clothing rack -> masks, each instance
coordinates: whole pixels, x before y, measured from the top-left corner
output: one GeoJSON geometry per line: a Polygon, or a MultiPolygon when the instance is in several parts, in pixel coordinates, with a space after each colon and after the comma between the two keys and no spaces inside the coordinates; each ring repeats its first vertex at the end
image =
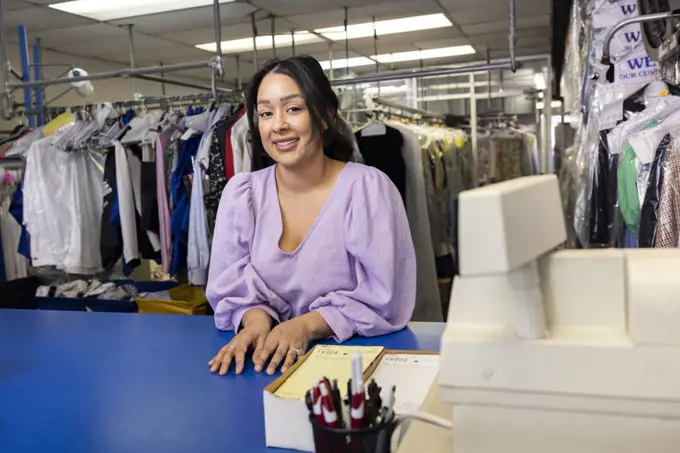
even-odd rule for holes
{"type": "MultiPolygon", "coordinates": [[[[204,102],[211,101],[239,103],[244,101],[241,93],[233,92],[218,92],[216,97],[211,93],[202,93],[187,95],[152,97],[148,97],[135,100],[129,100],[113,101],[109,103],[118,108],[144,107],[164,109],[171,105],[188,103],[200,101],[204,102]]],[[[103,103],[87,104],[73,106],[49,107],[42,110],[49,114],[58,114],[66,112],[67,110],[76,111],[88,110],[94,105],[99,105],[103,103]]],[[[27,111],[23,112],[17,112],[21,115],[31,115],[37,113],[34,111],[27,111]]]]}
{"type": "MultiPolygon", "coordinates": [[[[215,57],[207,61],[136,68],[134,62],[134,54],[131,50],[131,63],[130,68],[108,72],[68,78],[42,79],[31,80],[31,76],[28,70],[27,51],[22,51],[22,66],[26,66],[21,82],[13,82],[11,76],[13,72],[9,60],[4,13],[4,0],[0,0],[0,71],[5,82],[5,90],[0,96],[0,118],[11,119],[11,112],[15,109],[13,94],[15,89],[24,89],[25,103],[29,109],[32,103],[32,90],[36,88],[36,94],[45,92],[39,88],[53,85],[68,84],[83,81],[101,80],[113,78],[126,78],[142,76],[148,77],[152,74],[157,74],[195,69],[208,68],[212,69],[211,90],[213,97],[217,99],[217,78],[224,75],[223,55],[221,45],[222,40],[221,25],[220,0],[213,0],[214,31],[216,46],[216,53],[215,57]]],[[[35,103],[39,108],[42,104],[42,96],[35,96],[41,101],[35,103]]],[[[35,122],[34,118],[29,116],[32,126],[35,122]]],[[[25,41],[25,29],[22,29],[24,39],[25,41]]],[[[33,113],[38,116],[41,112],[33,113]]]]}
{"type": "Polygon", "coordinates": [[[372,98],[373,103],[386,107],[390,109],[394,109],[413,114],[418,115],[423,118],[427,118],[443,120],[444,114],[429,111],[411,107],[405,106],[395,102],[376,96],[372,98]]]}

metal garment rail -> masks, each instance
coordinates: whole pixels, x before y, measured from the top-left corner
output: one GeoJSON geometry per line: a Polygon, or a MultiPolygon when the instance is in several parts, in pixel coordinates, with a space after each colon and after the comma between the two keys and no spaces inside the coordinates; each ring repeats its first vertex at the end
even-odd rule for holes
{"type": "Polygon", "coordinates": [[[438,118],[443,118],[444,114],[433,112],[401,105],[401,104],[378,97],[375,97],[371,100],[376,104],[386,107],[399,110],[410,113],[423,116],[423,117],[438,118]]]}
{"type": "MultiPolygon", "coordinates": [[[[109,103],[116,107],[125,108],[133,107],[137,106],[151,108],[158,107],[162,108],[169,105],[189,103],[199,101],[211,101],[216,99],[212,93],[199,93],[197,94],[169,96],[152,97],[148,97],[140,99],[130,100],[109,101],[109,103]]],[[[43,110],[49,113],[62,113],[68,110],[75,112],[88,109],[94,105],[100,105],[105,103],[96,103],[94,104],[86,104],[67,107],[48,107],[43,110]]],[[[217,101],[223,102],[242,103],[243,99],[239,94],[232,92],[218,92],[217,97],[217,101]]],[[[38,113],[34,111],[25,111],[23,112],[16,112],[15,115],[30,115],[38,113]]]]}
{"type": "Polygon", "coordinates": [[[219,0],[213,0],[214,28],[216,43],[216,56],[208,61],[136,68],[128,68],[121,70],[70,78],[64,78],[30,81],[15,83],[10,80],[10,64],[8,58],[7,42],[5,33],[4,10],[3,0],[0,0],[0,64],[5,83],[5,91],[2,102],[0,102],[0,109],[3,117],[7,118],[8,113],[13,109],[13,90],[18,89],[28,89],[36,87],[43,87],[62,84],[69,84],[74,82],[100,80],[115,78],[124,78],[204,68],[211,68],[213,72],[211,88],[214,95],[216,92],[216,76],[223,76],[224,70],[221,43],[221,20],[219,0]]]}
{"type": "MultiPolygon", "coordinates": [[[[466,74],[473,72],[478,72],[496,70],[512,70],[510,62],[501,63],[481,64],[455,68],[431,69],[432,70],[412,71],[376,74],[376,75],[363,76],[347,79],[339,79],[331,81],[331,86],[344,86],[365,83],[370,83],[397,80],[447,75],[466,74]]],[[[521,67],[521,62],[516,62],[517,68],[521,67]]]]}

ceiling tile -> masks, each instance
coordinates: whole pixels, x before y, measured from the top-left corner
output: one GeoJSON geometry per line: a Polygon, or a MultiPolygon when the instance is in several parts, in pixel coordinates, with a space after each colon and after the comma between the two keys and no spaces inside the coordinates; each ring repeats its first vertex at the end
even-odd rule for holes
{"type": "MultiPolygon", "coordinates": [[[[34,7],[34,8],[11,11],[4,13],[5,22],[5,26],[10,29],[16,29],[17,26],[22,25],[26,26],[30,39],[30,34],[34,32],[86,25],[95,23],[95,21],[85,18],[54,10],[49,10],[43,7],[34,7]]],[[[12,36],[12,33],[7,34],[12,36]]]]}
{"type": "MultiPolygon", "coordinates": [[[[509,30],[509,23],[507,19],[503,21],[485,22],[462,26],[462,31],[467,35],[475,35],[498,32],[500,30],[509,30]]],[[[543,16],[527,17],[518,17],[516,21],[516,26],[517,30],[524,30],[539,27],[549,27],[551,23],[550,20],[550,15],[541,15],[543,16]]]]}
{"type": "Polygon", "coordinates": [[[13,11],[32,8],[34,6],[30,4],[22,1],[16,0],[3,0],[3,6],[5,11],[13,11]]]}
{"type": "Polygon", "coordinates": [[[54,30],[51,30],[32,33],[35,37],[40,37],[46,47],[57,48],[65,50],[71,45],[79,45],[85,42],[102,41],[108,42],[114,40],[126,39],[128,31],[121,27],[100,23],[90,24],[54,30]]]}
{"type": "MultiPolygon", "coordinates": [[[[213,9],[211,6],[137,17],[117,20],[111,22],[117,24],[134,24],[136,30],[146,33],[155,34],[165,34],[179,31],[213,29],[214,23],[213,9]]],[[[251,5],[239,2],[222,4],[220,11],[223,29],[225,24],[232,23],[236,21],[245,21],[248,15],[256,10],[251,5]]]]}
{"type": "MultiPolygon", "coordinates": [[[[265,11],[280,16],[285,16],[307,14],[320,12],[337,9],[339,5],[337,0],[251,0],[252,4],[265,11]]],[[[352,9],[371,4],[387,3],[390,0],[342,0],[341,6],[349,8],[351,15],[352,9]]]]}

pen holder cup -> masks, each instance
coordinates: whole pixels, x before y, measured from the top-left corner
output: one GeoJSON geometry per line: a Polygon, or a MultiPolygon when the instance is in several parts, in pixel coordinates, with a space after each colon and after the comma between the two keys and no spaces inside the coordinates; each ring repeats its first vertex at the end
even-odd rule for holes
{"type": "Polygon", "coordinates": [[[394,418],[389,422],[372,427],[360,429],[335,429],[320,425],[316,421],[313,416],[309,418],[312,425],[316,453],[390,453],[391,439],[395,424],[394,418]]]}

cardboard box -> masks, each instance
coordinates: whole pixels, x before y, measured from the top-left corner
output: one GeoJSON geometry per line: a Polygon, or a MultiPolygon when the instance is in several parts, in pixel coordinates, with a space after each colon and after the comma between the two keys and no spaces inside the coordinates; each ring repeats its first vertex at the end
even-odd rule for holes
{"type": "MultiPolygon", "coordinates": [[[[314,452],[314,442],[312,428],[309,419],[309,413],[304,401],[278,397],[274,394],[279,388],[311,354],[312,349],[284,374],[264,389],[263,394],[263,399],[265,419],[266,446],[284,448],[310,452],[314,452]]],[[[380,354],[369,366],[364,373],[364,382],[368,381],[382,359],[387,354],[409,354],[438,355],[438,352],[426,351],[383,350],[380,354]]]]}

